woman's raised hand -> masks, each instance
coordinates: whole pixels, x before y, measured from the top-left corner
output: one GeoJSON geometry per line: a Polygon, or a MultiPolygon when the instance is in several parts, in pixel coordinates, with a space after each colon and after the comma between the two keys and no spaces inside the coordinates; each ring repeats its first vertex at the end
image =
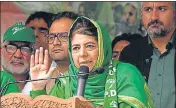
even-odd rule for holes
{"type": "MultiPolygon", "coordinates": [[[[44,50],[46,51],[44,52],[42,47],[39,48],[41,49],[37,49],[35,53],[35,58],[34,55],[31,55],[30,68],[30,74],[31,80],[50,78],[52,75],[55,68],[51,67],[50,69],[49,60],[49,55],[48,50],[44,50]]],[[[32,82],[32,89],[35,90],[40,90],[44,89],[48,81],[49,80],[39,80],[41,81],[36,81],[32,82]]]]}

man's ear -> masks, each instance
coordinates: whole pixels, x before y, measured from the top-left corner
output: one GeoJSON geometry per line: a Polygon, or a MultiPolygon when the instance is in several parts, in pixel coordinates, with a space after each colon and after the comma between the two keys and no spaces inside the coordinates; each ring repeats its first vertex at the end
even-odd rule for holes
{"type": "Polygon", "coordinates": [[[2,46],[6,45],[10,43],[9,41],[4,40],[1,45],[2,46]]]}
{"type": "MultiPolygon", "coordinates": [[[[1,56],[3,55],[5,51],[5,47],[3,46],[0,47],[0,51],[1,55],[0,53],[0,58],[2,58],[1,56]]],[[[0,59],[0,60],[1,60],[2,59],[0,59]]]]}

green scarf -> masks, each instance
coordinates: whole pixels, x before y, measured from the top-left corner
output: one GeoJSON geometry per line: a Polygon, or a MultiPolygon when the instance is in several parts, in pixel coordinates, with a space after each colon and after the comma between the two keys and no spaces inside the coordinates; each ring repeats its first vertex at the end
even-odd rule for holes
{"type": "MultiPolygon", "coordinates": [[[[118,61],[112,61],[111,58],[112,52],[110,36],[109,37],[108,33],[102,25],[88,18],[82,16],[76,19],[71,28],[70,31],[71,32],[75,24],[79,19],[83,18],[89,20],[97,28],[98,34],[98,42],[99,54],[98,59],[94,68],[95,69],[101,66],[105,68],[105,71],[101,74],[100,74],[93,76],[89,76],[86,84],[84,96],[87,100],[91,101],[96,106],[103,106],[107,108],[110,108],[117,105],[122,108],[132,108],[130,107],[139,108],[143,108],[147,107],[149,108],[153,108],[153,102],[151,98],[150,93],[144,79],[136,67],[126,63],[118,63],[118,61]],[[115,84],[114,82],[111,88],[111,81],[109,80],[114,80],[115,84]],[[114,96],[112,92],[110,91],[115,91],[115,95],[114,96]]],[[[50,94],[57,97],[66,99],[71,97],[75,95],[77,90],[77,77],[72,77],[68,78],[64,78],[57,82],[54,88],[52,89],[50,94]]],[[[71,50],[71,34],[70,32],[69,35],[69,45],[68,47],[70,59],[71,64],[70,64],[68,72],[63,75],[77,75],[78,71],[78,69],[74,64],[72,57],[71,50]]]]}
{"type": "MultiPolygon", "coordinates": [[[[107,31],[105,29],[101,24],[97,23],[92,20],[90,20],[97,28],[98,34],[98,39],[99,55],[98,59],[94,68],[101,67],[99,66],[107,67],[111,59],[112,51],[110,47],[111,47],[111,41],[107,31]],[[105,35],[102,35],[103,34],[105,35]]],[[[104,97],[104,93],[106,80],[105,80],[107,76],[107,68],[106,71],[101,74],[91,77],[88,78],[85,89],[85,95],[84,95],[87,99],[100,98],[102,99],[104,97]]],[[[69,70],[69,74],[72,74],[77,75],[78,70],[75,66],[71,55],[71,43],[69,39],[69,52],[71,64],[69,70]]],[[[77,89],[77,79],[76,77],[74,78],[75,77],[71,78],[71,86],[74,94],[76,93],[77,89]]],[[[72,26],[73,27],[75,23],[76,23],[79,18],[78,18],[72,26]]],[[[85,18],[89,20],[89,19],[85,17],[79,17],[81,18],[85,18]]],[[[71,34],[70,35],[71,37],[71,34]]]]}

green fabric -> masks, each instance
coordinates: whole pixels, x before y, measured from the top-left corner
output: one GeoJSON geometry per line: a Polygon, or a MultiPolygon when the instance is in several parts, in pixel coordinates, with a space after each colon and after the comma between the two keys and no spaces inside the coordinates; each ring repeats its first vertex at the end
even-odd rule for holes
{"type": "MultiPolygon", "coordinates": [[[[117,72],[117,77],[116,75],[117,81],[117,88],[118,98],[119,108],[142,108],[146,108],[144,107],[150,108],[154,108],[152,99],[151,98],[150,93],[142,76],[137,69],[137,68],[129,64],[120,62],[118,65],[117,72]],[[146,87],[147,87],[147,89],[143,89],[146,87]]],[[[69,78],[63,78],[58,81],[57,81],[55,85],[52,89],[50,93],[50,95],[55,96],[59,98],[67,99],[73,96],[73,95],[69,78]]],[[[102,95],[102,98],[98,97],[87,98],[87,100],[91,101],[97,106],[103,106],[104,102],[104,99],[102,95]]],[[[36,91],[31,91],[30,94],[31,97],[34,98],[37,96],[42,95],[46,95],[46,91],[44,90],[40,90],[36,91]]],[[[70,74],[68,73],[64,74],[66,75],[70,74]]],[[[94,88],[95,90],[98,88],[94,88]]]]}
{"type": "Polygon", "coordinates": [[[46,95],[46,90],[44,88],[43,90],[39,90],[33,91],[34,90],[30,91],[30,95],[33,99],[34,98],[40,95],[46,95]]]}
{"type": "MultiPolygon", "coordinates": [[[[106,72],[104,72],[95,76],[91,77],[89,77],[86,84],[84,96],[88,99],[97,98],[103,98],[104,96],[104,92],[106,80],[105,80],[107,76],[107,70],[106,68],[106,72]]],[[[103,38],[102,35],[99,35],[98,38],[98,44],[102,44],[100,45],[99,46],[99,55],[102,55],[100,56],[99,56],[96,64],[94,68],[101,67],[99,66],[108,67],[109,62],[111,59],[112,52],[110,46],[111,48],[111,44],[107,44],[107,43],[111,43],[111,40],[107,32],[103,26],[99,25],[103,28],[102,32],[100,28],[99,29],[97,24],[98,34],[105,34],[105,35],[103,38]]],[[[75,66],[71,56],[71,40],[69,40],[69,50],[70,60],[71,64],[69,68],[69,74],[77,75],[78,70],[75,66]]],[[[71,86],[74,94],[76,94],[77,84],[77,77],[72,77],[74,78],[70,78],[71,86]]],[[[97,23],[95,21],[89,20],[93,23],[97,23]]],[[[77,20],[81,20],[78,18],[78,19],[74,21],[77,22],[77,20]]],[[[79,17],[82,18],[86,18],[84,17],[79,17]]],[[[74,24],[71,26],[74,26],[75,22],[74,24]]],[[[72,32],[72,29],[71,30],[72,32]]]]}
{"type": "MultiPolygon", "coordinates": [[[[7,83],[11,82],[15,82],[15,80],[11,74],[7,72],[3,71],[1,71],[1,87],[0,85],[1,89],[4,88],[7,83]]],[[[2,94],[3,95],[14,92],[21,92],[20,89],[17,84],[9,84],[4,90],[2,94]]]]}
{"type": "Polygon", "coordinates": [[[36,42],[36,37],[32,28],[26,26],[21,23],[23,22],[19,22],[17,23],[12,26],[8,28],[4,34],[3,40],[6,41],[21,41],[32,42],[36,42]]]}
{"type": "MultiPolygon", "coordinates": [[[[109,71],[108,68],[110,64],[112,52],[111,49],[111,42],[110,37],[104,27],[99,23],[92,20],[89,20],[87,17],[86,19],[90,21],[97,27],[98,35],[98,39],[99,55],[95,68],[102,66],[105,67],[105,72],[101,74],[91,77],[88,78],[86,85],[84,97],[85,95],[86,99],[91,100],[95,99],[96,101],[93,103],[96,105],[103,105],[104,99],[105,89],[105,85],[108,72],[109,71]]],[[[116,66],[117,70],[117,82],[116,82],[118,86],[117,89],[118,95],[121,95],[126,97],[130,97],[135,98],[132,100],[136,101],[136,104],[139,104],[137,105],[133,105],[134,103],[126,100],[125,102],[127,103],[134,107],[137,106],[142,106],[140,107],[147,106],[148,102],[148,101],[144,88],[145,82],[142,76],[138,70],[134,67],[130,65],[130,66],[127,64],[120,63],[118,69],[116,66]],[[128,85],[133,85],[131,86],[126,86],[128,85]],[[119,76],[123,76],[122,78],[119,76]],[[125,72],[125,76],[124,74],[125,72]]],[[[71,55],[71,43],[69,39],[69,52],[71,64],[69,68],[69,74],[73,74],[76,75],[78,71],[73,62],[71,55]]],[[[70,77],[71,88],[72,86],[73,94],[76,94],[77,84],[77,78],[75,77],[71,78],[70,77]]],[[[82,18],[84,18],[86,17],[82,17],[80,18],[79,18],[74,22],[76,22],[82,18]]],[[[70,84],[66,84],[66,86],[69,86],[70,84]]],[[[125,101],[122,99],[120,100],[123,102],[125,101]]],[[[75,23],[72,26],[73,28],[75,23]]],[[[69,93],[69,89],[65,89],[68,90],[69,93]]]]}
{"type": "Polygon", "coordinates": [[[109,70],[108,75],[106,81],[105,92],[104,103],[104,107],[107,108],[116,108],[118,107],[118,103],[117,103],[118,101],[117,98],[118,100],[117,95],[117,85],[116,81],[117,83],[117,77],[116,79],[117,74],[116,67],[118,66],[118,62],[117,60],[113,60],[112,62],[112,59],[109,66],[109,70]]]}
{"type": "MultiPolygon", "coordinates": [[[[84,97],[88,100],[92,102],[96,106],[104,106],[105,108],[104,102],[107,103],[107,99],[105,95],[105,87],[107,87],[107,76],[109,77],[108,73],[110,72],[109,67],[113,66],[112,69],[114,69],[115,67],[116,87],[113,89],[116,89],[116,96],[114,96],[112,100],[114,100],[114,99],[118,101],[118,106],[121,108],[132,108],[130,107],[139,108],[153,108],[153,102],[151,98],[150,93],[147,86],[146,85],[145,81],[140,73],[137,69],[137,68],[129,64],[120,62],[118,64],[114,65],[110,63],[112,59],[111,60],[112,53],[111,42],[110,37],[104,27],[100,24],[96,22],[85,17],[80,17],[73,23],[72,27],[73,27],[76,22],[82,18],[84,18],[90,21],[96,26],[98,33],[98,40],[99,54],[98,59],[94,68],[94,69],[101,66],[105,68],[105,71],[101,74],[99,74],[95,76],[89,76],[86,85],[84,97]]],[[[77,90],[77,77],[72,77],[68,78],[63,78],[58,81],[53,88],[50,93],[50,95],[55,96],[66,99],[71,97],[75,95],[77,90]]],[[[69,70],[66,74],[65,72],[64,75],[77,75],[78,70],[75,66],[72,58],[71,51],[71,41],[69,40],[69,48],[70,63],[69,70]]],[[[33,91],[32,93],[40,95],[42,93],[40,92],[36,93],[38,92],[33,91]]],[[[112,103],[108,102],[109,106],[112,103]]],[[[70,39],[71,35],[69,35],[69,39],[70,39]]],[[[71,29],[70,31],[72,31],[72,28],[71,29]]],[[[106,107],[107,108],[110,106],[106,107]]]]}

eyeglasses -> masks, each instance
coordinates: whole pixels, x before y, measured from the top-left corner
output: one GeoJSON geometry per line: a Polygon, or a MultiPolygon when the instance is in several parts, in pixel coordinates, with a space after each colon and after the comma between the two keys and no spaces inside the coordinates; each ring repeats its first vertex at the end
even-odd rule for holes
{"type": "Polygon", "coordinates": [[[20,46],[8,45],[3,46],[5,47],[7,52],[11,54],[13,54],[18,50],[16,49],[20,49],[21,53],[24,55],[28,55],[34,50],[32,48],[24,46],[20,46]]]}
{"type": "Polygon", "coordinates": [[[38,29],[40,33],[47,34],[48,34],[48,28],[41,27],[37,27],[31,26],[30,28],[34,29],[32,30],[38,29]]]}
{"type": "Polygon", "coordinates": [[[48,39],[46,39],[49,44],[52,44],[54,41],[56,36],[59,41],[64,43],[68,41],[68,32],[63,32],[61,33],[50,34],[46,35],[46,38],[48,39]]]}

